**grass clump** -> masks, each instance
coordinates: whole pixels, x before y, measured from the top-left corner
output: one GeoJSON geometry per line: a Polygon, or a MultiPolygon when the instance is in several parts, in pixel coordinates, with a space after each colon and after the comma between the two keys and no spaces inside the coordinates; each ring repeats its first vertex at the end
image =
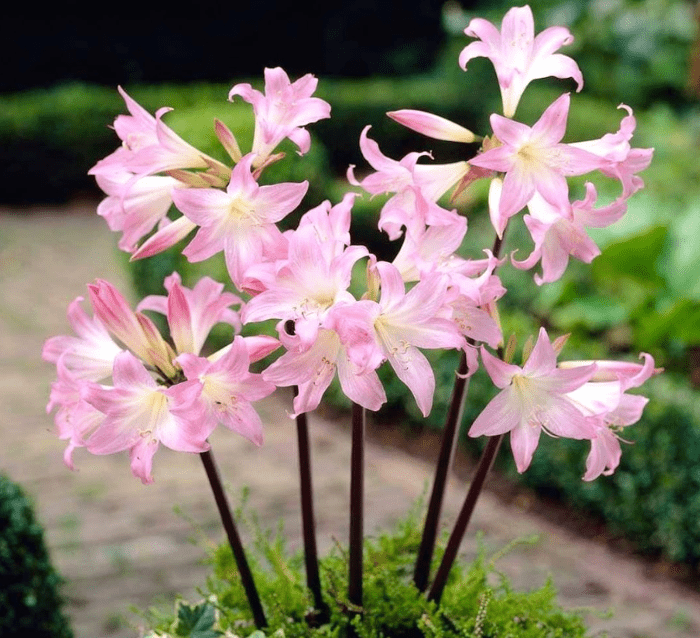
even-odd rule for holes
{"type": "MultiPolygon", "coordinates": [[[[214,573],[202,593],[204,600],[196,604],[178,601],[175,613],[149,617],[153,628],[146,638],[178,636],[197,638],[223,636],[294,638],[318,637],[395,638],[559,638],[583,638],[587,631],[579,614],[562,610],[557,604],[555,591],[550,582],[534,592],[514,592],[508,581],[482,553],[469,565],[455,565],[439,608],[414,587],[412,580],[414,561],[420,540],[419,517],[416,513],[398,525],[396,531],[365,539],[363,607],[354,607],[347,599],[347,556],[343,547],[336,545],[320,563],[325,599],[330,609],[330,622],[319,625],[312,606],[312,598],[306,586],[301,555],[288,558],[282,535],[256,534],[253,571],[270,626],[264,631],[256,631],[229,547],[225,544],[214,551],[211,558],[214,573]]],[[[441,559],[442,549],[437,549],[435,560],[441,559]]]]}

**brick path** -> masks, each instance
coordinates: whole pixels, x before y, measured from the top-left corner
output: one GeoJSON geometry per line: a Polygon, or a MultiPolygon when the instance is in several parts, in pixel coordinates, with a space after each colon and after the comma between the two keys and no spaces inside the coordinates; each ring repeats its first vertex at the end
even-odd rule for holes
{"type": "MultiPolygon", "coordinates": [[[[170,601],[176,592],[195,597],[194,587],[204,579],[207,570],[200,563],[205,551],[189,541],[198,534],[190,521],[172,512],[175,504],[211,538],[221,539],[215,510],[197,457],[161,449],[154,460],[155,484],[145,487],[130,475],[126,456],[91,457],[81,449],[74,456],[80,471],[72,473],[62,465],[63,444],[52,434],[52,420],[43,412],[54,371],[40,360],[41,345],[48,336],[67,333],[66,304],[77,295],[86,295],[85,284],[98,276],[107,278],[124,290],[125,275],[114,248],[115,238],[88,205],[18,214],[0,209],[0,468],[21,484],[35,499],[55,564],[68,580],[66,592],[77,638],[123,638],[136,636],[138,620],[129,610],[132,604],[142,609],[160,599],[170,601]]],[[[539,533],[539,543],[517,549],[498,563],[520,589],[540,586],[551,573],[565,607],[587,606],[602,612],[613,608],[613,618],[589,617],[593,636],[606,629],[612,638],[688,638],[700,636],[700,596],[649,570],[644,562],[610,552],[604,545],[579,538],[487,493],[478,505],[472,530],[462,547],[467,555],[475,553],[474,532],[484,530],[487,546],[497,551],[513,539],[539,533]]],[[[260,450],[225,431],[215,433],[212,444],[232,494],[247,484],[250,488],[250,502],[264,523],[274,524],[281,516],[294,546],[299,539],[294,427],[284,413],[290,396],[281,393],[261,404],[267,442],[260,450]]],[[[349,444],[346,424],[311,415],[319,543],[326,548],[333,537],[346,538],[349,444]]],[[[371,443],[367,450],[366,531],[388,525],[402,515],[422,491],[432,472],[430,459],[422,459],[371,443]]],[[[449,487],[446,514],[454,517],[466,486],[455,478],[449,487]]]]}

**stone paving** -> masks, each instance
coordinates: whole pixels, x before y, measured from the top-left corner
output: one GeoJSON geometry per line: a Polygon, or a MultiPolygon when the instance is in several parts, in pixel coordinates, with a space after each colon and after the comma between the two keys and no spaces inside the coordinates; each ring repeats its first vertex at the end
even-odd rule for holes
{"type": "MultiPolygon", "coordinates": [[[[92,457],[81,449],[75,455],[78,472],[69,472],[62,463],[63,444],[54,437],[52,419],[44,411],[54,371],[40,360],[41,345],[48,336],[70,332],[64,310],[73,297],[86,294],[85,284],[99,275],[125,290],[124,260],[115,253],[115,238],[87,203],[49,211],[0,211],[0,470],[21,484],[35,500],[55,564],[68,581],[65,591],[77,638],[126,638],[138,635],[138,618],[129,609],[172,600],[176,592],[195,597],[195,586],[206,578],[204,539],[221,540],[217,517],[197,455],[177,454],[161,448],[154,460],[155,483],[147,487],[131,476],[125,455],[92,457]],[[185,515],[173,512],[177,505],[185,515]]],[[[607,631],[612,638],[688,638],[700,636],[700,595],[649,569],[646,562],[610,551],[604,544],[580,538],[515,505],[504,505],[494,494],[485,493],[477,508],[474,522],[462,549],[467,556],[475,554],[475,532],[484,531],[487,549],[496,551],[515,539],[538,534],[537,544],[518,547],[498,563],[520,589],[538,587],[551,575],[565,607],[588,607],[596,612],[588,616],[592,637],[607,631]]],[[[267,442],[259,449],[226,431],[214,433],[212,444],[231,495],[249,485],[251,505],[271,527],[282,517],[293,547],[300,543],[294,424],[285,416],[290,394],[280,393],[260,404],[267,442]]],[[[310,416],[319,544],[325,548],[336,538],[344,542],[347,532],[349,438],[346,420],[310,416]]],[[[366,451],[366,532],[390,525],[405,513],[430,480],[433,459],[404,453],[372,442],[366,451]]],[[[445,509],[447,518],[455,517],[466,485],[454,477],[449,487],[445,509]]]]}

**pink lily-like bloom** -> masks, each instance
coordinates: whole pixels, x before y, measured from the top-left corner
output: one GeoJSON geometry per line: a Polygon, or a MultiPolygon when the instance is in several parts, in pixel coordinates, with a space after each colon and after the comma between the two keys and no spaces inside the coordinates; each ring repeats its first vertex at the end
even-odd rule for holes
{"type": "Polygon", "coordinates": [[[137,176],[130,172],[101,173],[96,175],[96,180],[101,189],[109,196],[98,205],[97,214],[103,217],[112,231],[122,231],[123,235],[119,241],[119,248],[127,252],[133,252],[138,242],[154,228],[167,214],[172,202],[171,190],[182,184],[170,176],[137,176]]]}
{"type": "Polygon", "coordinates": [[[622,452],[619,433],[624,427],[634,424],[641,418],[643,410],[649,400],[645,397],[625,393],[628,389],[641,386],[653,375],[660,373],[662,369],[655,368],[653,356],[643,352],[640,356],[644,358],[644,364],[612,361],[572,361],[559,363],[561,368],[575,369],[595,362],[597,370],[588,382],[568,395],[577,405],[595,427],[596,435],[591,441],[591,449],[586,462],[585,481],[591,481],[601,475],[611,475],[619,464],[622,452]]]}
{"type": "Polygon", "coordinates": [[[95,315],[114,336],[144,362],[152,366],[167,375],[172,375],[176,372],[173,362],[176,355],[150,319],[141,313],[132,310],[126,300],[113,285],[106,281],[97,279],[95,283],[88,285],[89,294],[95,315]]]}
{"type": "Polygon", "coordinates": [[[113,375],[114,387],[107,387],[92,383],[85,386],[82,399],[104,414],[104,420],[87,440],[86,447],[91,453],[100,455],[129,450],[132,473],[146,484],[152,482],[151,470],[153,457],[160,443],[173,450],[187,452],[204,452],[210,448],[206,440],[211,432],[210,423],[202,418],[202,409],[196,402],[201,392],[201,384],[197,380],[183,382],[168,388],[158,385],[140,361],[129,351],[116,356],[113,375]]]}
{"type": "Polygon", "coordinates": [[[213,429],[219,423],[250,440],[257,445],[261,445],[263,441],[262,423],[260,417],[251,403],[270,395],[275,389],[274,385],[264,380],[261,375],[249,372],[250,360],[247,347],[243,337],[237,336],[225,354],[214,361],[186,353],[179,356],[177,360],[188,380],[197,380],[201,385],[201,393],[197,401],[203,406],[205,429],[213,429]]]}
{"type": "Polygon", "coordinates": [[[110,336],[107,329],[97,316],[89,317],[80,305],[84,297],[78,297],[68,306],[68,318],[72,328],[77,336],[58,336],[49,338],[45,343],[42,352],[42,360],[57,364],[61,360],[61,365],[78,379],[84,379],[92,381],[99,381],[111,376],[114,359],[122,350],[110,336]]]}
{"type": "Polygon", "coordinates": [[[431,410],[435,385],[435,378],[429,362],[418,348],[465,348],[465,339],[459,333],[454,322],[448,319],[449,311],[446,307],[447,278],[437,273],[427,276],[407,292],[400,274],[396,267],[386,262],[378,262],[375,266],[381,280],[381,295],[378,303],[369,301],[360,303],[371,304],[370,315],[377,346],[401,380],[411,390],[423,415],[427,416],[431,410]]]}
{"type": "Polygon", "coordinates": [[[577,82],[577,92],[583,88],[583,79],[579,67],[570,57],[555,53],[560,47],[573,42],[573,37],[567,28],[561,27],[549,27],[535,37],[533,15],[529,6],[511,8],[503,18],[500,33],[495,25],[481,18],[473,19],[465,30],[465,35],[480,39],[464,48],[459,57],[459,65],[465,70],[468,62],[475,57],[485,57],[490,59],[495,68],[502,96],[504,116],[510,117],[514,115],[521,96],[527,86],[532,80],[546,77],[571,78],[577,82]]]}
{"type": "Polygon", "coordinates": [[[549,106],[535,125],[530,127],[493,113],[490,121],[495,134],[502,145],[490,149],[470,160],[473,165],[505,173],[500,194],[497,200],[497,210],[489,210],[497,233],[502,234],[508,219],[520,211],[537,192],[564,217],[570,217],[569,191],[566,176],[581,175],[600,168],[604,163],[603,158],[587,151],[561,142],[565,132],[570,102],[569,94],[564,94],[549,106]]]}
{"type": "Polygon", "coordinates": [[[339,303],[351,303],[356,300],[347,290],[350,284],[354,264],[361,258],[367,256],[368,252],[364,246],[350,246],[339,252],[330,244],[321,240],[313,224],[305,224],[289,235],[288,258],[278,264],[275,278],[268,283],[268,288],[251,299],[243,310],[242,316],[244,323],[261,321],[273,318],[294,321],[296,334],[307,347],[316,339],[316,332],[333,306],[339,303]]]}
{"type": "Polygon", "coordinates": [[[303,126],[330,117],[330,105],[322,99],[311,97],[319,81],[309,73],[292,84],[282,68],[265,68],[265,95],[247,83],[235,85],[230,91],[228,98],[231,102],[236,95],[241,96],[245,101],[253,105],[255,116],[255,127],[252,151],[255,155],[254,166],[259,166],[270,155],[283,139],[288,138],[299,148],[300,155],[308,152],[310,145],[310,135],[303,126]]]}
{"type": "Polygon", "coordinates": [[[495,385],[502,390],[484,409],[471,426],[468,435],[474,437],[484,435],[492,436],[510,432],[510,442],[518,472],[522,473],[529,467],[542,430],[554,435],[577,439],[593,439],[596,434],[595,429],[576,405],[567,395],[582,386],[591,379],[596,370],[596,365],[592,364],[566,370],[557,368],[555,351],[545,330],[541,327],[536,345],[523,367],[507,363],[493,356],[482,346],[481,353],[484,366],[495,385]]]}
{"type": "Polygon", "coordinates": [[[170,331],[177,353],[186,353],[199,354],[213,326],[221,322],[230,324],[236,332],[242,327],[238,313],[229,307],[235,304],[239,304],[243,301],[231,292],[224,292],[224,285],[208,277],[202,277],[192,289],[182,286],[180,275],[174,272],[163,281],[169,296],[152,295],[143,299],[137,307],[137,311],[148,310],[156,311],[167,316],[170,331]]]}
{"type": "Polygon", "coordinates": [[[370,194],[397,193],[409,186],[417,186],[428,200],[436,201],[461,179],[470,170],[466,162],[458,162],[446,165],[418,165],[417,161],[422,156],[429,156],[429,153],[412,152],[399,161],[394,160],[382,154],[376,141],[368,138],[367,134],[371,126],[367,125],[363,130],[360,139],[360,146],[363,156],[376,172],[369,175],[360,182],[354,177],[354,165],[348,168],[348,179],[351,184],[360,186],[370,194]]]}
{"type": "Polygon", "coordinates": [[[274,257],[276,247],[283,241],[281,233],[275,224],[298,206],[308,189],[308,182],[259,186],[250,171],[256,155],[248,153],[234,168],[226,191],[212,188],[179,189],[173,192],[174,202],[187,218],[199,226],[198,232],[182,253],[192,262],[202,261],[223,250],[228,270],[234,284],[240,288],[247,268],[262,261],[265,254],[274,257]]]}
{"type": "Polygon", "coordinates": [[[618,133],[605,134],[601,139],[575,143],[571,145],[594,154],[606,160],[600,169],[603,174],[619,181],[623,188],[621,198],[627,198],[643,187],[644,183],[642,179],[635,174],[647,168],[651,161],[654,149],[647,149],[631,148],[630,141],[637,124],[630,107],[621,104],[618,108],[624,109],[628,114],[622,119],[618,133]]]}
{"type": "Polygon", "coordinates": [[[90,381],[79,377],[65,366],[67,354],[63,354],[57,361],[57,380],[52,383],[49,402],[45,412],[50,413],[54,408],[58,408],[54,419],[59,439],[69,441],[63,456],[67,468],[75,469],[72,457],[74,450],[79,447],[84,447],[89,436],[103,421],[104,415],[82,399],[83,388],[90,381]]]}
{"type": "Polygon", "coordinates": [[[523,217],[535,245],[534,249],[528,258],[522,261],[511,259],[514,266],[520,269],[531,269],[540,259],[542,266],[542,276],[535,274],[534,279],[537,285],[558,280],[563,274],[568,264],[570,255],[585,263],[590,263],[601,251],[586,232],[586,227],[606,227],[618,220],[624,215],[627,209],[626,199],[621,197],[607,206],[597,209],[594,206],[597,196],[595,187],[590,183],[586,183],[586,196],[584,200],[573,202],[571,218],[561,217],[555,209],[537,194],[527,203],[531,214],[523,217]]]}
{"type": "Polygon", "coordinates": [[[469,164],[463,161],[444,165],[418,165],[417,161],[421,156],[430,154],[416,152],[410,153],[398,162],[382,154],[377,143],[367,136],[370,126],[363,128],[360,139],[360,146],[363,156],[375,171],[360,181],[356,179],[353,166],[349,167],[347,174],[348,181],[355,186],[359,186],[372,195],[387,193],[397,193],[384,206],[381,214],[380,228],[389,234],[390,239],[397,239],[401,234],[400,227],[424,229],[425,224],[448,224],[452,222],[454,214],[439,207],[434,203],[469,173],[469,164]]]}
{"type": "Polygon", "coordinates": [[[369,327],[369,319],[365,302],[335,305],[329,313],[323,327],[318,330],[314,341],[309,347],[293,347],[295,340],[287,338],[288,351],[263,372],[263,378],[278,386],[298,386],[298,392],[293,402],[294,416],[313,410],[318,406],[324,393],[337,373],[342,390],[348,398],[367,409],[377,411],[386,401],[386,396],[376,371],[383,358],[376,348],[373,334],[369,327]]]}
{"type": "Polygon", "coordinates": [[[119,91],[126,103],[130,115],[120,115],[115,119],[114,128],[124,146],[100,161],[88,172],[93,175],[113,173],[120,170],[126,170],[139,175],[151,174],[179,168],[208,168],[211,164],[205,158],[210,159],[181,138],[162,122],[162,116],[172,109],[166,106],[158,110],[154,117],[127,94],[120,86],[119,91]]]}

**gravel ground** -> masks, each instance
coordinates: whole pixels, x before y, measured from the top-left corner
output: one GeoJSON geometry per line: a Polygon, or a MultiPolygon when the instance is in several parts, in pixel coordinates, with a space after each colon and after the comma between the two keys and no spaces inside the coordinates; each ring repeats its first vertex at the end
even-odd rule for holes
{"type": "MultiPolygon", "coordinates": [[[[125,272],[115,250],[116,239],[87,202],[57,209],[22,211],[0,209],[0,434],[0,469],[22,485],[35,500],[55,564],[68,581],[65,591],[77,638],[124,638],[138,635],[138,618],[131,613],[130,605],[142,608],[160,601],[171,601],[177,591],[191,597],[206,575],[202,537],[221,540],[217,517],[198,457],[159,450],[154,463],[155,484],[146,487],[130,475],[126,456],[91,457],[81,449],[75,455],[78,472],[69,472],[62,463],[63,442],[58,441],[44,409],[54,371],[40,360],[41,344],[51,335],[69,333],[65,307],[76,295],[86,295],[85,283],[103,276],[125,291],[125,272]],[[186,516],[172,511],[177,504],[186,516]]],[[[462,548],[467,556],[475,554],[475,532],[484,531],[486,547],[495,551],[515,539],[537,533],[539,542],[517,548],[498,563],[520,589],[538,587],[551,575],[565,607],[589,607],[594,611],[588,617],[593,637],[606,630],[612,638],[696,638],[700,633],[700,596],[637,558],[613,552],[602,543],[580,538],[517,504],[504,505],[494,494],[485,493],[477,508],[473,526],[462,548]]],[[[296,489],[295,431],[286,415],[290,394],[280,393],[261,403],[266,440],[260,449],[225,431],[215,433],[212,444],[231,494],[249,485],[251,504],[265,524],[283,519],[293,546],[298,545],[300,529],[296,489]]],[[[319,544],[326,548],[334,538],[345,539],[347,532],[349,441],[347,420],[310,416],[319,544]]],[[[366,529],[369,533],[400,518],[431,480],[432,451],[418,457],[370,443],[366,452],[367,470],[366,529]]],[[[450,484],[445,507],[447,519],[454,517],[467,486],[455,477],[450,484]]]]}

